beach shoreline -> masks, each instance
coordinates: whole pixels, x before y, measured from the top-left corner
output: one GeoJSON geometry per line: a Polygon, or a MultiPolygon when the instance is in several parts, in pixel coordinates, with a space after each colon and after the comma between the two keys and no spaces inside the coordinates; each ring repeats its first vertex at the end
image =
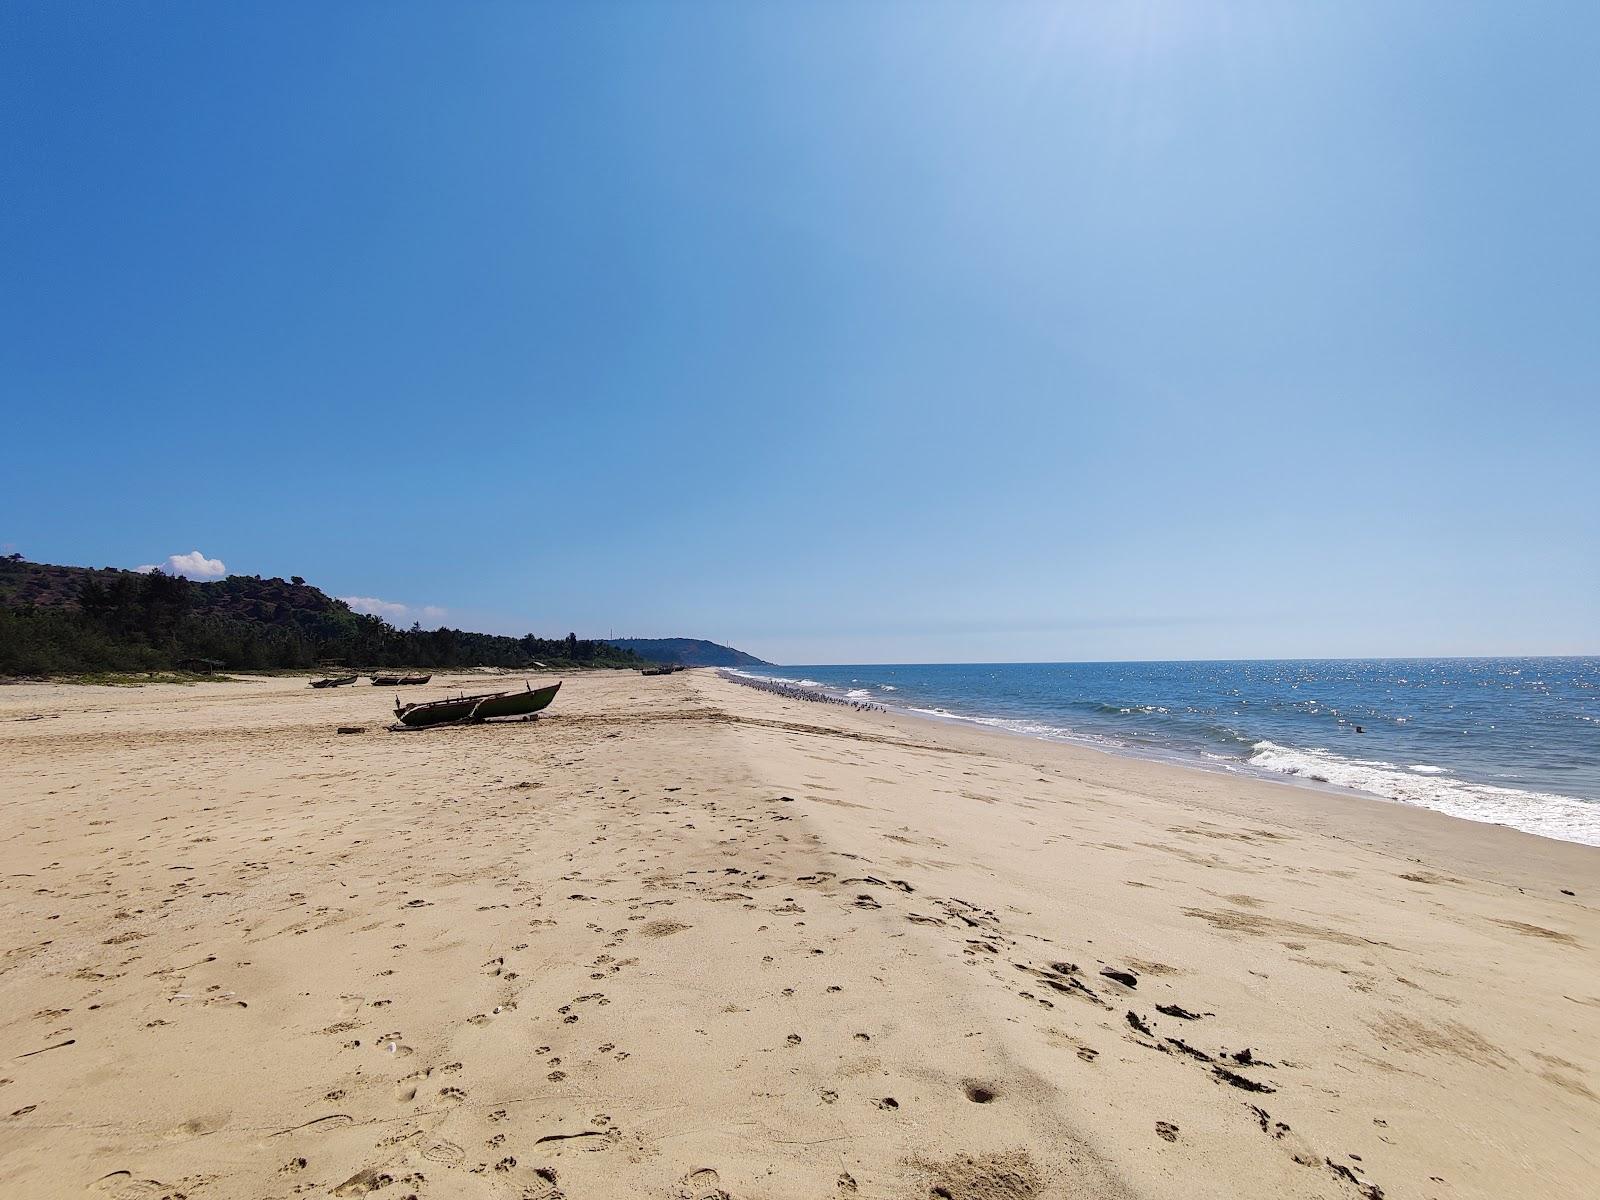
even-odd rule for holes
{"type": "Polygon", "coordinates": [[[698,671],[651,679],[619,671],[569,676],[547,717],[522,726],[386,734],[388,696],[277,679],[134,690],[30,683],[0,690],[0,793],[11,838],[0,848],[0,1009],[7,1060],[0,1104],[0,1174],[30,1196],[517,1196],[1352,1196],[1583,1196],[1600,1170],[1600,991],[1595,984],[1600,850],[1367,796],[1200,770],[920,717],[790,701],[698,671]]]}
{"type": "MultiPolygon", "coordinates": [[[[1363,757],[1351,745],[1332,752],[1325,741],[1281,746],[1264,732],[1246,740],[1250,752],[1231,755],[1172,740],[1166,742],[1090,729],[1062,724],[1044,725],[1038,718],[1002,715],[1001,706],[987,713],[914,706],[896,694],[887,696],[866,686],[848,692],[840,682],[811,680],[807,674],[844,670],[866,673],[893,672],[897,667],[766,667],[717,669],[724,678],[761,688],[769,685],[796,698],[825,697],[829,702],[886,708],[894,714],[937,723],[1076,747],[1108,755],[1233,777],[1280,783],[1319,793],[1361,797],[1414,808],[1419,807],[1474,822],[1497,825],[1556,840],[1600,847],[1600,801],[1580,790],[1552,793],[1485,780],[1461,778],[1456,770],[1433,765],[1402,767],[1379,758],[1363,757]],[[1362,780],[1355,783],[1318,773],[1347,774],[1353,770],[1362,780]],[[1431,794],[1402,794],[1406,786],[1427,788],[1431,794]],[[1265,750],[1274,760],[1270,765],[1257,758],[1265,750]]],[[[995,667],[1077,667],[1096,664],[1024,664],[999,664],[995,667]]],[[[1589,659],[1577,658],[1513,661],[1587,664],[1589,659]]],[[[1281,665],[1323,666],[1325,660],[1284,660],[1281,665]]],[[[1382,660],[1429,666],[1441,660],[1382,660]]],[[[1356,734],[1365,732],[1354,721],[1340,721],[1356,734]]]]}

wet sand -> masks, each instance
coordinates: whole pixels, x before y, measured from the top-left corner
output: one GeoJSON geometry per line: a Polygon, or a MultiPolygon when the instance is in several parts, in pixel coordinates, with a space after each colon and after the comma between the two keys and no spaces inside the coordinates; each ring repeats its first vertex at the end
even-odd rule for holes
{"type": "Polygon", "coordinates": [[[365,686],[316,692],[291,679],[128,690],[28,684],[0,689],[0,1192],[7,1196],[189,1197],[850,1197],[1590,1197],[1600,1172],[1600,851],[1369,800],[1108,757],[1093,751],[771,696],[699,672],[654,678],[612,673],[570,677],[547,717],[531,724],[386,734],[392,691],[365,686]]]}

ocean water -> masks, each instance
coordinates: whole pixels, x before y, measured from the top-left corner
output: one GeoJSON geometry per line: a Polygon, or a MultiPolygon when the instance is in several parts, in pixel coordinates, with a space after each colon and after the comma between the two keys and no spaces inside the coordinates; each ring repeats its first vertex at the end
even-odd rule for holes
{"type": "Polygon", "coordinates": [[[1457,659],[850,666],[759,668],[737,673],[823,690],[835,696],[878,703],[892,709],[1213,769],[1355,791],[1563,840],[1600,846],[1600,658],[1457,659]]]}

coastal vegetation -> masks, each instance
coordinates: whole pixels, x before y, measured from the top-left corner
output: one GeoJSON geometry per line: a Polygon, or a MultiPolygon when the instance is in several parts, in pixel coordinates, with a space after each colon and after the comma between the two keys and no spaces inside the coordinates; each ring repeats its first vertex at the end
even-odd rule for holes
{"type": "Polygon", "coordinates": [[[302,580],[236,575],[212,582],[196,582],[170,574],[38,564],[14,555],[0,559],[0,675],[11,676],[137,672],[306,669],[327,664],[445,668],[470,666],[641,667],[649,661],[631,650],[570,634],[563,638],[501,636],[454,629],[396,628],[378,617],[359,613],[302,580]]]}

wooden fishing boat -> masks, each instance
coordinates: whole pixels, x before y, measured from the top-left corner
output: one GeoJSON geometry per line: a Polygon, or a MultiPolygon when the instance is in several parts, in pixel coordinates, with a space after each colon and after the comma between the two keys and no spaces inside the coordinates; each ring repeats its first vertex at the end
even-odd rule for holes
{"type": "Polygon", "coordinates": [[[431,681],[431,674],[411,674],[388,673],[373,675],[371,681],[374,686],[403,686],[424,685],[431,681]]]}
{"type": "Polygon", "coordinates": [[[310,681],[311,687],[320,689],[345,686],[356,682],[358,676],[353,674],[348,676],[332,677],[310,681]]]}
{"type": "Polygon", "coordinates": [[[558,682],[535,689],[528,683],[523,691],[505,691],[467,696],[461,695],[434,701],[410,704],[397,703],[394,712],[402,727],[417,728],[449,723],[477,723],[492,719],[530,716],[548,707],[562,684],[558,682]]]}

